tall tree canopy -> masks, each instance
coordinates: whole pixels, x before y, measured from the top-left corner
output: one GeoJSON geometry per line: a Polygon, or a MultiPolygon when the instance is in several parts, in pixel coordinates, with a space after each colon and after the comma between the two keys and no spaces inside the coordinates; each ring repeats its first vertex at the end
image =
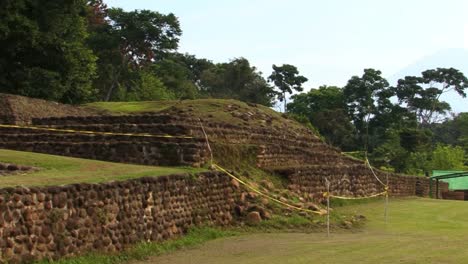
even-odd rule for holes
{"type": "Polygon", "coordinates": [[[154,62],[152,68],[157,77],[162,80],[165,86],[174,93],[175,97],[179,99],[194,99],[203,95],[201,91],[201,77],[203,72],[214,67],[214,64],[210,61],[206,59],[201,59],[189,54],[174,53],[166,54],[163,60],[154,62]]]}
{"type": "Polygon", "coordinates": [[[342,149],[348,151],[354,149],[354,128],[347,114],[343,91],[341,88],[332,86],[322,86],[317,89],[312,89],[306,93],[297,94],[292,96],[293,102],[287,104],[288,112],[298,115],[307,117],[311,123],[329,143],[342,149]]]}
{"type": "Polygon", "coordinates": [[[4,0],[0,9],[0,91],[3,92],[59,101],[69,103],[79,103],[87,100],[94,92],[91,86],[91,81],[95,74],[95,57],[90,49],[86,47],[85,41],[88,35],[87,30],[87,11],[86,1],[82,0],[47,1],[33,0],[4,0]]]}
{"type": "Polygon", "coordinates": [[[284,112],[286,112],[287,99],[287,93],[291,94],[293,91],[302,92],[303,90],[302,84],[308,81],[306,77],[299,75],[299,71],[295,66],[288,64],[284,64],[281,66],[272,65],[273,70],[272,74],[268,78],[279,90],[279,100],[284,103],[284,112]]]}
{"type": "Polygon", "coordinates": [[[355,126],[362,145],[363,146],[368,144],[366,136],[371,135],[375,132],[374,129],[378,126],[373,126],[373,124],[380,123],[380,126],[385,125],[377,121],[378,120],[385,121],[386,119],[380,117],[383,115],[389,115],[393,112],[394,106],[389,99],[393,96],[393,91],[389,88],[389,84],[386,79],[381,76],[381,71],[373,69],[365,69],[364,73],[361,77],[353,76],[348,82],[343,91],[348,112],[355,126]]]}
{"type": "Polygon", "coordinates": [[[103,23],[90,23],[92,26],[92,34],[89,43],[95,53],[98,57],[98,68],[99,78],[94,82],[95,87],[100,90],[101,98],[107,101],[111,99],[120,93],[127,93],[135,90],[136,80],[140,79],[140,74],[139,70],[149,67],[152,63],[162,60],[168,53],[177,50],[179,38],[182,32],[177,18],[172,14],[165,15],[160,13],[147,10],[139,10],[127,12],[119,8],[104,9],[99,7],[99,2],[93,6],[90,21],[102,21],[103,14],[107,15],[103,23]]]}
{"type": "Polygon", "coordinates": [[[406,104],[407,109],[413,114],[420,124],[426,126],[434,122],[441,121],[439,117],[444,118],[451,109],[450,105],[446,102],[440,100],[440,96],[444,93],[454,90],[462,97],[466,97],[465,91],[468,87],[468,79],[459,70],[452,68],[436,68],[438,69],[427,70],[422,72],[422,76],[408,76],[399,80],[396,89],[396,94],[400,103],[406,104]]]}
{"type": "Polygon", "coordinates": [[[237,58],[228,63],[223,63],[217,64],[213,67],[204,71],[201,75],[200,85],[203,93],[212,97],[219,98],[232,98],[247,102],[262,104],[262,105],[271,106],[274,99],[275,94],[272,88],[261,75],[255,67],[251,66],[248,60],[244,58],[237,58]]]}

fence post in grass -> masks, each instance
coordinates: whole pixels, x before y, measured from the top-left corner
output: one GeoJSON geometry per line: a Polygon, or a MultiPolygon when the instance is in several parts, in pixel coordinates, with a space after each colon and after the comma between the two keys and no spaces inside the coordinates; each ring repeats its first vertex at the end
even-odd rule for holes
{"type": "Polygon", "coordinates": [[[330,183],[326,177],[325,179],[326,183],[327,193],[326,197],[327,199],[327,237],[331,236],[330,235],[330,183]]]}
{"type": "Polygon", "coordinates": [[[389,182],[388,173],[386,174],[386,178],[385,195],[385,210],[384,214],[385,218],[385,223],[387,223],[388,214],[388,210],[389,194],[389,182]]]}

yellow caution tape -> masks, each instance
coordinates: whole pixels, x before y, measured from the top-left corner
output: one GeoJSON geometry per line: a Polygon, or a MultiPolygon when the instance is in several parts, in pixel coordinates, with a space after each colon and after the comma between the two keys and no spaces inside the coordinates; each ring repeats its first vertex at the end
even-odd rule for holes
{"type": "Polygon", "coordinates": [[[195,137],[187,136],[183,136],[163,135],[159,135],[144,133],[124,133],[104,132],[92,131],[80,130],[64,129],[50,128],[42,127],[26,126],[12,125],[8,125],[0,124],[0,127],[9,128],[15,128],[35,130],[52,131],[56,132],[73,133],[82,134],[103,135],[107,135],[128,136],[145,137],[166,138],[170,138],[191,139],[195,137]]]}
{"type": "Polygon", "coordinates": [[[384,195],[386,195],[389,193],[386,191],[379,193],[368,196],[360,197],[347,197],[332,195],[330,194],[329,196],[333,198],[347,200],[353,200],[364,199],[373,198],[384,195]]]}
{"type": "Polygon", "coordinates": [[[322,215],[327,214],[325,213],[311,210],[292,205],[285,202],[279,200],[269,195],[264,193],[235,176],[227,171],[223,168],[215,164],[212,164],[213,167],[218,170],[225,173],[240,183],[252,190],[256,193],[269,199],[275,202],[285,206],[296,210],[301,211],[317,214],[322,215]]]}

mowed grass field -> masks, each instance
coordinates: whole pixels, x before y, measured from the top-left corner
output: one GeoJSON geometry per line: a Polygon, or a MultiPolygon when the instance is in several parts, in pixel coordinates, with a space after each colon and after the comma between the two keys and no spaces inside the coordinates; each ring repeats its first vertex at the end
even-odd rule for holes
{"type": "Polygon", "coordinates": [[[413,199],[390,200],[388,223],[385,223],[383,215],[384,207],[381,201],[370,203],[336,208],[334,213],[353,213],[365,215],[368,219],[365,227],[359,231],[342,231],[338,233],[333,233],[328,239],[325,233],[274,233],[245,235],[214,240],[195,248],[178,251],[140,262],[134,262],[139,264],[156,263],[206,263],[253,263],[257,264],[268,263],[367,263],[371,264],[392,263],[468,263],[468,203],[461,201],[452,201],[415,198],[413,199]]]}
{"type": "Polygon", "coordinates": [[[95,183],[119,180],[124,180],[148,176],[157,176],[181,173],[195,173],[205,170],[188,167],[168,167],[148,166],[117,163],[50,155],[28,152],[15,151],[0,149],[0,162],[37,167],[37,171],[22,173],[17,173],[10,175],[0,176],[0,187],[25,186],[33,186],[60,185],[76,183],[95,183]]]}

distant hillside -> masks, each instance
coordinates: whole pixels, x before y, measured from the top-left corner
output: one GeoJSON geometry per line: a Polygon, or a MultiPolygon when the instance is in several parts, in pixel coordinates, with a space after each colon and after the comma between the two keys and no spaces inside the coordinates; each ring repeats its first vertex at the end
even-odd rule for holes
{"type": "MultiPolygon", "coordinates": [[[[423,70],[432,69],[440,67],[448,68],[451,67],[455,68],[463,72],[468,77],[468,50],[464,49],[443,49],[431,55],[424,57],[394,74],[389,77],[388,79],[391,85],[396,85],[397,80],[405,76],[414,75],[419,75],[423,70]]],[[[468,98],[463,98],[455,93],[451,92],[443,95],[442,99],[450,103],[454,112],[468,112],[468,98]]]]}

